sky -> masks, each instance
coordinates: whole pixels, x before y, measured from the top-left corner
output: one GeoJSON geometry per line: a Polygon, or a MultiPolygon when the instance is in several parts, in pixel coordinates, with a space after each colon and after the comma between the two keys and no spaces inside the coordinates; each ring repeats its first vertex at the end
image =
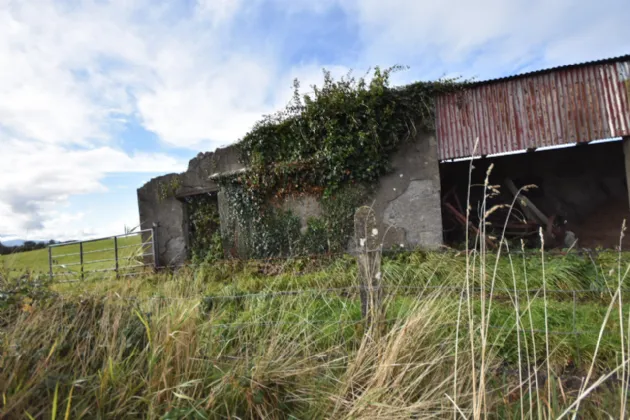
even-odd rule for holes
{"type": "Polygon", "coordinates": [[[185,171],[192,156],[237,142],[261,116],[284,107],[291,97],[294,77],[304,86],[321,83],[323,67],[340,76],[351,70],[359,76],[374,66],[406,65],[410,70],[395,75],[395,84],[457,76],[481,80],[554,66],[630,54],[627,24],[630,19],[630,3],[626,0],[349,0],[27,0],[0,0],[0,239],[66,240],[119,234],[139,224],[135,190],[156,175],[185,171]]]}

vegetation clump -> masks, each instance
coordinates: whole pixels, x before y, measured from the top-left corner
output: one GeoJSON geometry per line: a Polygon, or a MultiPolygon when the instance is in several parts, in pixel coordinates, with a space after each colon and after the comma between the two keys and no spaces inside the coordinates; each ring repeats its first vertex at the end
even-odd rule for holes
{"type": "Polygon", "coordinates": [[[54,240],[49,240],[48,242],[40,241],[26,241],[21,245],[15,245],[13,246],[5,245],[0,242],[0,255],[7,255],[22,252],[26,252],[41,249],[45,249],[48,245],[52,245],[58,243],[54,240]]]}
{"type": "Polygon", "coordinates": [[[166,180],[163,180],[158,183],[158,197],[160,201],[166,200],[175,196],[178,190],[181,186],[181,180],[179,175],[175,174],[170,174],[166,180]]]}
{"type": "Polygon", "coordinates": [[[203,194],[185,198],[187,206],[189,236],[190,240],[191,255],[193,263],[206,262],[213,262],[223,257],[223,252],[218,205],[216,194],[203,194]]]}
{"type": "Polygon", "coordinates": [[[420,82],[402,87],[390,87],[391,73],[402,69],[398,67],[382,70],[377,67],[369,80],[349,75],[335,81],[329,72],[324,71],[324,82],[321,88],[314,86],[311,94],[300,95],[299,82],[295,82],[293,99],[285,109],[262,120],[238,143],[242,153],[242,160],[251,169],[241,178],[245,188],[281,196],[295,192],[313,192],[328,195],[334,193],[342,186],[349,183],[372,183],[389,170],[389,158],[399,145],[415,133],[419,123],[421,129],[431,129],[434,125],[434,97],[438,94],[455,90],[459,86],[453,79],[434,82],[420,82]]]}
{"type": "Polygon", "coordinates": [[[399,145],[413,136],[417,130],[432,129],[434,122],[434,97],[441,93],[454,91],[462,86],[455,80],[443,80],[432,82],[420,82],[401,87],[391,87],[390,74],[403,68],[397,67],[382,70],[376,67],[370,78],[348,75],[336,81],[326,70],[322,87],[313,86],[313,93],[301,95],[299,82],[295,82],[293,99],[283,111],[264,117],[239,143],[242,162],[248,167],[247,171],[218,178],[226,193],[233,222],[226,230],[233,248],[247,249],[248,256],[262,257],[284,255],[294,255],[298,252],[337,252],[345,248],[350,238],[348,234],[354,209],[365,201],[370,190],[382,175],[390,171],[390,157],[399,145]],[[308,235],[326,236],[309,249],[293,245],[290,241],[299,242],[295,219],[281,207],[281,200],[287,197],[300,197],[309,195],[321,200],[325,215],[319,220],[313,220],[308,226],[308,235]],[[242,226],[240,234],[235,230],[242,226]]]}

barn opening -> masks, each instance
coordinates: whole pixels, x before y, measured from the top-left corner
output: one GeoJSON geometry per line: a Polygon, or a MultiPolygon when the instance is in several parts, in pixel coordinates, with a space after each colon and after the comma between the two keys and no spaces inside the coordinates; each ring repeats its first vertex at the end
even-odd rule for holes
{"type": "Polygon", "coordinates": [[[181,198],[185,205],[185,213],[187,220],[186,224],[188,237],[187,246],[189,257],[194,261],[200,262],[222,257],[223,253],[220,225],[218,201],[218,196],[217,192],[208,192],[206,193],[186,196],[181,198]]]}
{"type": "MultiPolygon", "coordinates": [[[[622,222],[630,214],[629,209],[623,145],[622,140],[594,144],[579,144],[575,146],[501,156],[473,159],[470,187],[471,219],[475,225],[479,226],[481,203],[484,196],[484,183],[488,169],[492,165],[488,184],[497,187],[498,192],[487,200],[486,211],[497,205],[507,205],[495,210],[489,217],[489,232],[499,238],[507,218],[506,238],[519,242],[522,238],[530,247],[539,245],[539,228],[542,227],[546,236],[546,247],[568,247],[574,244],[582,248],[615,248],[619,244],[622,222]],[[529,201],[522,204],[519,199],[510,211],[509,205],[514,201],[514,192],[528,185],[536,186],[519,193],[529,201]]],[[[456,246],[465,243],[465,230],[461,215],[465,215],[470,163],[470,159],[453,162],[444,162],[440,164],[444,237],[445,243],[456,246]]]]}

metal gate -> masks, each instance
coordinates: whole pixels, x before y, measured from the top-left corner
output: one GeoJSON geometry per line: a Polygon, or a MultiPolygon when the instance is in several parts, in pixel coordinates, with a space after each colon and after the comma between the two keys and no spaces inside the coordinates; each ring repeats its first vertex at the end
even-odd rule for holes
{"type": "Polygon", "coordinates": [[[155,229],[147,229],[121,235],[87,240],[48,245],[49,275],[51,281],[78,281],[109,272],[115,273],[116,277],[131,276],[154,270],[157,266],[157,245],[155,229]]]}

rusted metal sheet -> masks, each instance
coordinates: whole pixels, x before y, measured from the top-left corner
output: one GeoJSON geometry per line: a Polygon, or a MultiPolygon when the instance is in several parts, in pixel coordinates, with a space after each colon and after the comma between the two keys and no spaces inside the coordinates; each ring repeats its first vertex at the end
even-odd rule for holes
{"type": "Polygon", "coordinates": [[[438,97],[436,103],[436,122],[440,160],[448,159],[510,152],[535,148],[575,143],[630,135],[630,57],[624,57],[616,61],[596,62],[538,72],[523,76],[479,83],[461,92],[438,97]]]}

